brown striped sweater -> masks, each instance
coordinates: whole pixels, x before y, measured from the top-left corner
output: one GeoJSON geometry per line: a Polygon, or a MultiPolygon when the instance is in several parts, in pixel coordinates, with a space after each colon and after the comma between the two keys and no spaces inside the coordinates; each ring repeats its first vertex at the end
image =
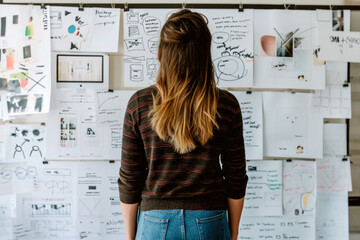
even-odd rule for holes
{"type": "Polygon", "coordinates": [[[157,88],[149,87],[138,91],[130,98],[124,119],[122,153],[120,175],[118,182],[120,194],[120,198],[123,203],[134,203],[141,202],[140,209],[144,211],[155,209],[193,209],[204,210],[227,209],[227,198],[239,199],[244,197],[247,181],[245,165],[245,156],[241,110],[237,99],[227,91],[219,89],[218,106],[218,118],[219,130],[214,130],[214,136],[203,146],[199,146],[191,152],[184,154],[177,154],[170,143],[162,141],[152,127],[148,114],[153,104],[152,93],[157,88]]]}

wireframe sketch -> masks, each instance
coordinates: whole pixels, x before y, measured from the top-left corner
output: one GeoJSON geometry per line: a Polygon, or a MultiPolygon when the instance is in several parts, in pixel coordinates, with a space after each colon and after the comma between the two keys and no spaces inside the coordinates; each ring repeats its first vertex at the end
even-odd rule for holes
{"type": "Polygon", "coordinates": [[[79,201],[79,216],[82,218],[94,218],[92,217],[98,218],[102,216],[103,214],[101,203],[102,203],[102,198],[80,198],[79,201]]]}

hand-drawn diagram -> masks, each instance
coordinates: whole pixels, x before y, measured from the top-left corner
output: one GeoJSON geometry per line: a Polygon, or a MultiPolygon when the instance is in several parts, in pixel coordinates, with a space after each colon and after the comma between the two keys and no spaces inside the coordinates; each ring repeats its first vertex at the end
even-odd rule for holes
{"type": "MultiPolygon", "coordinates": [[[[253,10],[246,10],[240,14],[236,11],[231,9],[221,11],[208,9],[199,9],[197,11],[207,16],[209,21],[208,25],[213,37],[212,48],[211,47],[214,68],[218,85],[222,87],[252,87],[252,71],[253,57],[252,32],[253,10]]],[[[163,24],[166,20],[174,11],[170,9],[133,9],[125,13],[124,29],[125,29],[124,43],[125,47],[124,56],[124,72],[125,86],[147,86],[155,83],[159,67],[159,63],[157,57],[157,50],[160,39],[160,31],[163,24]]]]}
{"type": "Polygon", "coordinates": [[[0,182],[1,190],[0,195],[5,195],[21,193],[31,192],[34,180],[38,177],[38,171],[37,167],[32,165],[28,165],[24,163],[8,163],[0,165],[0,182]]]}
{"type": "Polygon", "coordinates": [[[22,161],[27,160],[25,161],[42,160],[45,156],[45,127],[43,126],[12,125],[10,123],[7,127],[8,136],[7,137],[8,141],[7,142],[8,147],[7,148],[7,159],[14,161],[22,161]]]}
{"type": "Polygon", "coordinates": [[[325,78],[324,73],[325,67],[324,62],[319,60],[317,56],[316,33],[316,25],[314,24],[316,17],[315,11],[292,11],[291,13],[281,10],[254,10],[254,26],[260,26],[255,28],[254,37],[254,45],[255,59],[254,72],[255,70],[254,86],[258,88],[280,88],[303,89],[323,89],[325,85],[325,78]]]}
{"type": "Polygon", "coordinates": [[[247,173],[249,180],[247,187],[243,212],[244,216],[276,216],[282,215],[282,161],[277,160],[273,161],[267,160],[259,160],[257,161],[247,161],[247,173]]]}
{"type": "Polygon", "coordinates": [[[85,7],[84,11],[79,11],[78,8],[72,7],[51,7],[50,23],[52,28],[51,34],[52,48],[53,50],[62,51],[81,51],[104,52],[117,52],[118,48],[118,43],[116,40],[119,34],[120,14],[120,9],[94,8],[85,7]]]}
{"type": "Polygon", "coordinates": [[[1,35],[3,39],[0,44],[0,95],[4,95],[0,99],[0,103],[4,108],[3,114],[2,118],[6,119],[20,115],[47,112],[50,100],[50,73],[51,69],[50,62],[50,41],[49,37],[50,33],[50,29],[47,24],[49,20],[48,17],[48,9],[40,9],[40,7],[35,7],[30,9],[25,6],[16,6],[9,5],[1,14],[1,35]]]}
{"type": "Polygon", "coordinates": [[[294,160],[289,162],[284,160],[283,171],[283,204],[284,214],[290,216],[294,216],[309,215],[314,216],[315,212],[316,196],[316,169],[315,162],[305,161],[296,161],[294,160]]]}

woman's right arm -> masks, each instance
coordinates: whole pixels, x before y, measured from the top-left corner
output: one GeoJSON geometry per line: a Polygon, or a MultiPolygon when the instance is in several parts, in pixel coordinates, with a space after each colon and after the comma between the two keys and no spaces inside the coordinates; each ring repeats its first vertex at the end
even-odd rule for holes
{"type": "Polygon", "coordinates": [[[239,225],[244,202],[245,191],[248,179],[246,172],[246,168],[245,149],[243,135],[243,127],[242,116],[240,106],[236,99],[234,99],[237,105],[232,118],[229,124],[229,128],[224,140],[223,150],[221,154],[221,158],[223,173],[227,196],[228,196],[229,216],[229,224],[231,236],[231,239],[237,239],[239,225]]]}
{"type": "Polygon", "coordinates": [[[229,208],[228,213],[230,233],[231,235],[231,240],[237,240],[238,238],[238,232],[240,220],[244,202],[244,198],[238,199],[234,199],[228,198],[228,202],[229,208]]]}

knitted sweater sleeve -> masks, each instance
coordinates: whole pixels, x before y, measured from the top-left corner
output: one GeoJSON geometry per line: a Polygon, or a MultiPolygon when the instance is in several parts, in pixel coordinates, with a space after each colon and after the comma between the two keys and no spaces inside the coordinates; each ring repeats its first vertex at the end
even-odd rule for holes
{"type": "Polygon", "coordinates": [[[234,115],[232,118],[228,132],[223,145],[223,150],[221,154],[221,160],[223,167],[223,175],[225,183],[228,198],[239,199],[244,197],[248,178],[246,174],[246,167],[245,152],[243,134],[243,126],[241,110],[239,105],[237,101],[237,106],[234,115]]]}
{"type": "Polygon", "coordinates": [[[141,194],[144,187],[147,174],[147,165],[143,143],[138,126],[137,110],[139,107],[137,97],[135,94],[129,101],[125,115],[123,127],[122,152],[121,159],[120,175],[118,182],[121,202],[129,204],[140,202],[141,198],[141,194]]]}

